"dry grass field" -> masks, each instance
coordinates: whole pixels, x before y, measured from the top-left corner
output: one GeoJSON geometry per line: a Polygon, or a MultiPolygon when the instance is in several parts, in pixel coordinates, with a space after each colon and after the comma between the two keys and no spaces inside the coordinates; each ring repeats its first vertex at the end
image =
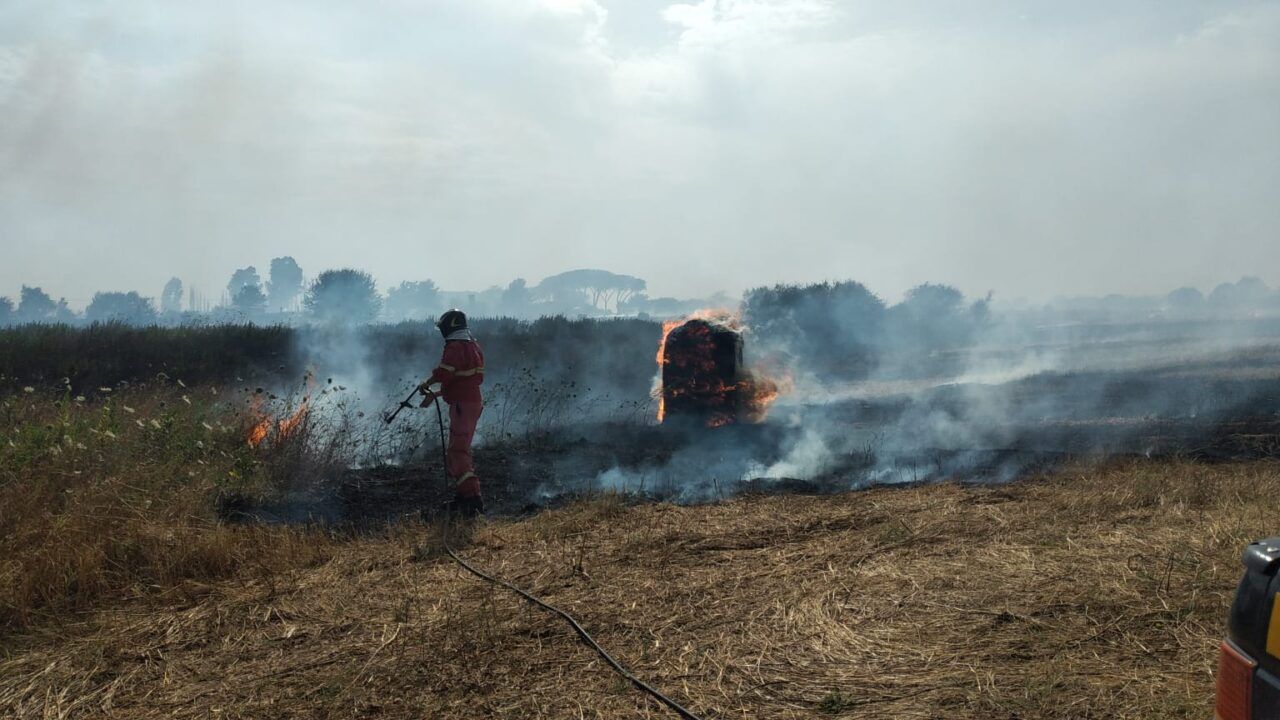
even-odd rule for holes
{"type": "MultiPolygon", "coordinates": [[[[483,522],[454,540],[465,557],[569,610],[627,666],[705,718],[1205,718],[1210,711],[1215,651],[1245,542],[1275,532],[1280,466],[1273,462],[1213,465],[1155,460],[1086,465],[1001,487],[938,485],[827,496],[758,496],[705,506],[631,505],[610,496],[515,522],[483,522]]],[[[204,580],[177,578],[166,592],[139,592],[8,635],[0,665],[0,717],[579,718],[661,718],[673,716],[612,674],[561,621],[463,572],[440,552],[441,527],[403,526],[379,536],[334,543],[291,568],[281,568],[271,531],[260,535],[264,554],[277,560],[204,580]]]]}

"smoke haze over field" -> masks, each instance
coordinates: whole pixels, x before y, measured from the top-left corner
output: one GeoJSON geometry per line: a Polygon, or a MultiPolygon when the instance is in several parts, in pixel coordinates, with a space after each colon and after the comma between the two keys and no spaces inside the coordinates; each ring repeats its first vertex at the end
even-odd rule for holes
{"type": "Polygon", "coordinates": [[[215,295],[233,268],[291,254],[309,271],[354,265],[374,274],[382,288],[432,277],[444,288],[478,288],[573,267],[604,267],[648,278],[652,295],[698,296],[777,282],[856,277],[889,298],[926,279],[955,285],[975,297],[994,287],[1002,296],[1160,292],[1248,275],[1280,283],[1280,2],[1174,0],[1121,3],[1012,0],[961,3],[726,0],[684,4],[583,0],[333,3],[274,0],[193,6],[160,2],[0,2],[0,296],[32,283],[81,307],[94,290],[138,290],[154,297],[171,274],[215,295]]]}

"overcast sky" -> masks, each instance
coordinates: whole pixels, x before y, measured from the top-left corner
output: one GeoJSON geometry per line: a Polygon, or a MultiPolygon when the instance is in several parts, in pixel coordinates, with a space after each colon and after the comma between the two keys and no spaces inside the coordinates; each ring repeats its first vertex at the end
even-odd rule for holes
{"type": "Polygon", "coordinates": [[[138,290],[153,297],[173,274],[217,297],[234,268],[292,254],[309,274],[351,265],[372,272],[382,286],[429,277],[448,289],[476,288],[585,266],[644,276],[654,295],[700,296],[773,282],[855,278],[890,299],[923,280],[952,283],[969,293],[1041,299],[1058,294],[1149,293],[1255,275],[1280,286],[1280,3],[1197,0],[879,0],[723,0],[681,5],[643,0],[436,0],[183,2],[0,0],[0,296],[32,283],[82,306],[95,290],[138,290]]]}

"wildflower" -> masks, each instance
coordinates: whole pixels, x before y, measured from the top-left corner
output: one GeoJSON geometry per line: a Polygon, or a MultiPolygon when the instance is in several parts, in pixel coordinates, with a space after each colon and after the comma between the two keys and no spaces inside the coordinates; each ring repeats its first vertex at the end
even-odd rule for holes
{"type": "Polygon", "coordinates": [[[87,448],[84,444],[80,442],[76,442],[75,447],[79,450],[86,450],[87,448]]]}
{"type": "Polygon", "coordinates": [[[112,388],[108,387],[99,387],[98,390],[103,393],[110,393],[112,392],[112,388]]]}
{"type": "Polygon", "coordinates": [[[78,403],[82,403],[86,402],[86,397],[82,395],[78,395],[73,399],[78,403]]]}
{"type": "Polygon", "coordinates": [[[156,429],[161,429],[161,425],[154,419],[149,420],[151,426],[156,429]]]}
{"type": "Polygon", "coordinates": [[[203,441],[197,440],[196,443],[196,447],[199,448],[203,449],[204,445],[203,441]]]}
{"type": "Polygon", "coordinates": [[[29,394],[34,392],[34,387],[30,386],[25,386],[23,389],[24,392],[29,394]]]}

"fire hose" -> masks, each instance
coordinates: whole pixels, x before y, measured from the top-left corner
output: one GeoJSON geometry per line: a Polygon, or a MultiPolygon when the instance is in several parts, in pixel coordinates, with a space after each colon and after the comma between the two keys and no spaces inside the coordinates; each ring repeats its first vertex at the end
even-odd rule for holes
{"type": "MultiPolygon", "coordinates": [[[[560,617],[571,627],[581,641],[593,650],[618,674],[639,690],[649,695],[686,720],[700,720],[702,719],[633,674],[597,643],[575,618],[566,612],[507,581],[481,571],[459,556],[450,543],[448,533],[451,523],[446,519],[442,536],[443,546],[450,558],[469,573],[489,583],[503,587],[517,594],[529,602],[560,617]]],[[[442,467],[447,468],[447,449],[443,417],[439,397],[433,394],[431,398],[436,410],[439,430],[442,467]]],[[[410,401],[419,391],[414,391],[387,420],[388,424],[402,408],[410,407],[410,401]]]]}

